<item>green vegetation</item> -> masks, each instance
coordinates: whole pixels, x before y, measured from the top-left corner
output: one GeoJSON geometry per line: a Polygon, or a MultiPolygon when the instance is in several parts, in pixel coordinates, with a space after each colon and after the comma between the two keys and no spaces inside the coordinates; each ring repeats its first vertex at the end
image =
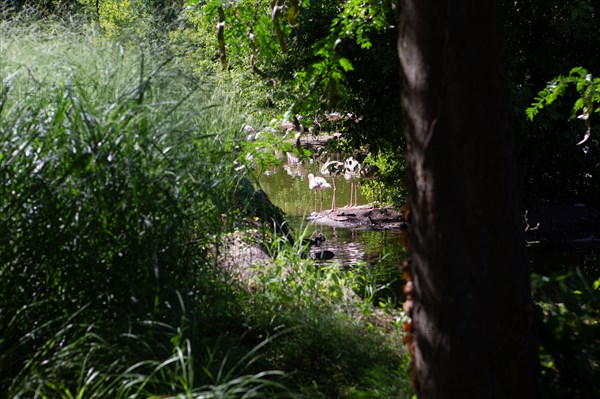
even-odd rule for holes
{"type": "Polygon", "coordinates": [[[2,24],[0,116],[1,151],[0,304],[0,397],[216,397],[343,397],[370,396],[383,389],[410,396],[400,334],[384,334],[385,329],[399,330],[400,321],[390,316],[376,329],[371,318],[375,307],[350,295],[354,283],[335,268],[323,269],[298,256],[299,250],[283,240],[277,247],[279,255],[251,285],[251,290],[238,287],[232,277],[216,266],[223,233],[252,221],[245,162],[242,143],[244,123],[260,121],[260,116],[238,99],[244,89],[202,73],[190,74],[186,62],[163,51],[157,43],[134,46],[133,36],[114,41],[85,28],[47,21],[2,24]]]}
{"type": "MultiPolygon", "coordinates": [[[[572,107],[564,107],[559,101],[545,106],[544,110],[533,121],[529,120],[525,112],[532,104],[547,84],[568,73],[575,67],[582,66],[595,75],[600,69],[600,61],[591,49],[598,47],[598,36],[588,34],[598,27],[600,16],[596,4],[586,1],[564,2],[556,0],[523,3],[505,2],[506,28],[509,50],[508,59],[512,85],[512,95],[517,133],[518,156],[522,189],[529,199],[541,198],[553,201],[598,204],[600,199],[600,175],[594,172],[600,160],[599,141],[593,136],[580,146],[575,145],[584,138],[586,129],[580,120],[572,120],[572,107]]],[[[577,98],[574,92],[567,91],[564,97],[567,104],[574,104],[577,98]]]]}
{"type": "MultiPolygon", "coordinates": [[[[343,133],[324,151],[362,154],[364,163],[376,167],[377,178],[362,185],[367,198],[376,197],[382,184],[383,201],[398,204],[405,201],[403,143],[401,132],[394,2],[334,1],[235,1],[50,0],[39,2],[20,0],[0,8],[0,398],[154,398],[323,397],[362,398],[411,397],[409,359],[404,347],[399,274],[363,265],[348,271],[307,260],[300,236],[294,243],[275,234],[268,215],[260,214],[252,185],[254,177],[278,162],[276,151],[294,151],[303,157],[320,156],[294,144],[293,134],[343,133]],[[225,239],[260,224],[261,244],[269,247],[274,259],[254,267],[247,280],[218,266],[225,239]],[[328,119],[325,112],[345,115],[337,121],[328,119]],[[295,124],[291,133],[281,127],[283,121],[295,124]]],[[[587,125],[598,101],[598,80],[581,67],[562,77],[574,64],[600,71],[594,51],[579,51],[591,28],[578,32],[576,25],[597,26],[597,17],[582,1],[570,6],[556,0],[562,11],[548,31],[542,2],[506,7],[523,189],[534,198],[598,200],[598,138],[592,134],[583,147],[576,147],[582,124],[552,102],[564,93],[587,125]],[[524,110],[552,76],[557,76],[528,110],[534,124],[526,120],[524,110]],[[545,30],[545,34],[530,33],[522,34],[525,25],[545,30]],[[569,97],[569,84],[574,84],[581,99],[569,97]],[[558,45],[564,35],[573,46],[558,45]]],[[[543,379],[548,396],[596,397],[599,392],[590,388],[598,378],[598,283],[572,277],[536,278],[537,319],[541,334],[543,379]]]]}
{"type": "Polygon", "coordinates": [[[594,106],[600,103],[600,78],[593,78],[591,74],[583,68],[578,67],[572,69],[567,77],[563,76],[559,76],[555,79],[547,84],[546,88],[542,90],[536,98],[534,103],[527,111],[528,118],[532,120],[545,105],[549,105],[562,96],[563,96],[570,85],[574,85],[579,97],[573,105],[571,118],[576,118],[583,121],[586,127],[585,133],[583,138],[577,145],[584,144],[589,138],[591,134],[591,129],[590,116],[595,112],[599,112],[598,109],[594,110],[594,106]],[[578,111],[582,111],[579,115],[575,116],[578,111]]]}
{"type": "Polygon", "coordinates": [[[551,277],[533,276],[534,296],[537,300],[538,307],[536,316],[540,331],[540,338],[542,378],[545,397],[595,398],[600,394],[600,389],[596,382],[600,376],[600,339],[598,334],[600,315],[600,279],[591,282],[577,270],[571,273],[555,275],[551,277]]]}

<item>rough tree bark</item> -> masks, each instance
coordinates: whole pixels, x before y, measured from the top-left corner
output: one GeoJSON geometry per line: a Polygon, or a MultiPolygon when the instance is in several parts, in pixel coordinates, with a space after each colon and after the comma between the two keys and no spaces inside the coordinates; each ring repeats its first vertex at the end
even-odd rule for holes
{"type": "Polygon", "coordinates": [[[415,387],[419,398],[534,398],[538,396],[536,343],[532,331],[532,308],[529,277],[519,216],[513,149],[513,134],[504,57],[502,17],[499,2],[492,0],[399,0],[400,15],[398,48],[401,65],[404,124],[409,170],[409,201],[411,213],[410,249],[411,297],[408,307],[412,316],[414,376],[415,387]]]}

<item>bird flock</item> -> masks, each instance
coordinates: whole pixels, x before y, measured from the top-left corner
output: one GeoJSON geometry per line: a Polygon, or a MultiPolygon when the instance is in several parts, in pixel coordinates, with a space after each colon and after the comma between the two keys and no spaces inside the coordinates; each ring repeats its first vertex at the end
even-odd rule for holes
{"type": "Polygon", "coordinates": [[[333,187],[323,176],[316,176],[312,173],[308,175],[309,185],[310,190],[315,191],[315,212],[317,212],[317,205],[320,201],[319,213],[323,211],[323,190],[333,188],[331,212],[337,209],[336,203],[337,181],[339,177],[343,177],[346,181],[350,182],[351,189],[350,194],[350,202],[347,206],[352,207],[358,205],[358,179],[378,179],[378,172],[375,166],[371,165],[364,168],[355,158],[349,157],[343,162],[334,160],[325,162],[320,169],[321,174],[332,179],[333,187]]]}

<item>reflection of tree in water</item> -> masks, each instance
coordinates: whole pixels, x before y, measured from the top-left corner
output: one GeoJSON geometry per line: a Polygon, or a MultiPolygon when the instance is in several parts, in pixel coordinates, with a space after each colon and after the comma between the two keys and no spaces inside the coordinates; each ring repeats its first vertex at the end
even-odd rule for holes
{"type": "MultiPolygon", "coordinates": [[[[264,175],[259,178],[259,183],[270,199],[274,204],[282,209],[287,216],[308,216],[314,207],[314,194],[308,189],[307,176],[310,173],[320,176],[320,166],[317,164],[299,164],[288,163],[281,167],[272,171],[268,175],[264,175]],[[290,173],[296,175],[290,177],[290,173]]],[[[350,200],[350,183],[341,178],[337,185],[336,197],[338,203],[347,204],[350,200]]],[[[324,193],[324,203],[332,202],[333,190],[329,190],[324,193]]],[[[358,200],[359,205],[367,202],[363,195],[359,191],[358,200]]]]}

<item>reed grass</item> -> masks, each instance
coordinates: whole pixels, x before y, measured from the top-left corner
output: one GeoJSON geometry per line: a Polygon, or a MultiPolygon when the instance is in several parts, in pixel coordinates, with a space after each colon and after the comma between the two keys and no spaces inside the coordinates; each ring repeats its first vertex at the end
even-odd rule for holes
{"type": "Polygon", "coordinates": [[[243,107],[233,101],[233,91],[181,72],[175,60],[128,45],[106,40],[91,31],[52,25],[1,25],[0,96],[0,236],[0,326],[0,376],[2,397],[151,397],[159,394],[175,397],[260,397],[262,391],[276,387],[277,371],[247,369],[243,353],[253,353],[251,344],[232,344],[227,350],[240,346],[237,364],[228,369],[224,360],[215,379],[199,354],[212,346],[220,333],[202,325],[210,321],[237,324],[228,313],[236,306],[220,273],[210,261],[212,248],[225,227],[222,215],[234,208],[236,190],[244,176],[234,170],[237,136],[244,121],[243,107]],[[156,326],[173,326],[163,331],[156,326]]]}

